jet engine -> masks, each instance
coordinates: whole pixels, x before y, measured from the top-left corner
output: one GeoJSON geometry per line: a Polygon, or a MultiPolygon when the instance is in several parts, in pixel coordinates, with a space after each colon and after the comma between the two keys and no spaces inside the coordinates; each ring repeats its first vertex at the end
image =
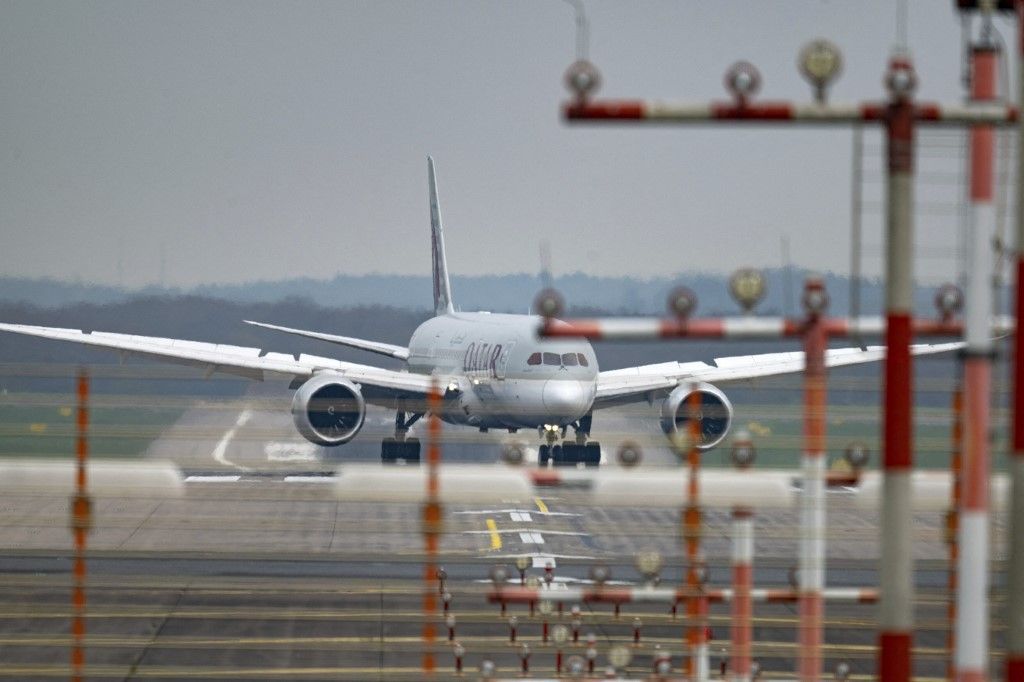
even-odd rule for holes
{"type": "Polygon", "coordinates": [[[661,426],[666,435],[672,440],[678,435],[682,436],[688,434],[690,406],[687,401],[694,392],[700,393],[700,404],[699,413],[700,433],[698,446],[699,450],[708,450],[720,443],[728,432],[730,427],[733,413],[732,405],[724,393],[713,385],[704,382],[696,384],[681,384],[674,389],[664,401],[662,407],[661,426]]]}
{"type": "Polygon", "coordinates": [[[346,443],[356,436],[363,424],[366,410],[364,399],[357,385],[342,377],[327,375],[318,375],[305,382],[296,392],[293,398],[291,411],[295,425],[300,434],[312,443],[323,446],[337,446],[346,443]]]}

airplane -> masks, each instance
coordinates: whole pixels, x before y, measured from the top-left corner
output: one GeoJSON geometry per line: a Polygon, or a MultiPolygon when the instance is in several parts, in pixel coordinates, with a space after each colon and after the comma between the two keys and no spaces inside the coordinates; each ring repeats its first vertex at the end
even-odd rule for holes
{"type": "MultiPolygon", "coordinates": [[[[314,444],[333,448],[351,441],[363,426],[367,403],[396,410],[394,436],[382,439],[382,462],[419,461],[420,441],[409,435],[409,428],[428,411],[427,398],[435,385],[441,394],[437,416],[446,423],[490,430],[536,429],[544,442],[537,451],[540,466],[597,466],[601,460],[600,444],[590,439],[594,411],[631,403],[660,403],[660,425],[672,442],[689,431],[687,399],[694,391],[700,393],[699,439],[696,444],[702,451],[715,447],[728,435],[733,415],[732,403],[715,384],[802,371],[802,351],[720,358],[713,362],[670,362],[601,372],[593,347],[585,340],[539,338],[540,316],[457,311],[453,304],[433,159],[427,157],[431,234],[434,316],[418,326],[405,346],[245,320],[259,327],[379,354],[404,361],[407,367],[401,371],[304,354],[298,356],[238,346],[112,333],[0,323],[0,331],[73,342],[119,352],[123,359],[135,355],[203,368],[207,377],[215,373],[235,374],[255,380],[289,378],[294,392],[291,409],[297,432],[314,444]]],[[[826,350],[826,366],[833,367],[878,361],[884,357],[885,346],[826,350]]],[[[960,343],[911,346],[913,354],[931,354],[960,348],[960,343]]]]}

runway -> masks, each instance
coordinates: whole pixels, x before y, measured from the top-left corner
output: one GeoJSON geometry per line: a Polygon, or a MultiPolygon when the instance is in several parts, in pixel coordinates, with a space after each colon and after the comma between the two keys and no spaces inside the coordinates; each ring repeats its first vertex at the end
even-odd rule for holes
{"type": "MultiPolygon", "coordinates": [[[[89,679],[422,679],[423,542],[417,505],[357,503],[336,499],[331,491],[332,463],[298,439],[278,396],[252,394],[228,407],[194,407],[151,446],[147,456],[173,459],[187,474],[183,499],[98,499],[90,538],[87,659],[89,679]]],[[[554,588],[588,582],[591,565],[608,564],[615,583],[638,584],[642,579],[632,564],[638,552],[657,550],[665,559],[664,586],[683,582],[679,510],[656,508],[593,508],[584,490],[541,490],[532,503],[447,506],[439,560],[446,568],[458,641],[466,648],[465,668],[473,671],[485,657],[511,678],[520,673],[519,643],[529,643],[533,674],[553,674],[554,647],[541,641],[541,616],[516,605],[508,609],[520,619],[515,647],[509,641],[509,622],[487,598],[489,568],[500,563],[513,570],[516,557],[530,556],[530,576],[542,576],[545,563],[554,564],[554,588]]],[[[68,672],[70,556],[67,500],[25,495],[0,502],[0,679],[65,679],[68,672]]],[[[915,519],[915,555],[917,560],[916,675],[937,679],[945,673],[946,553],[941,514],[919,514],[915,519]]],[[[617,618],[608,606],[583,607],[583,631],[597,636],[600,671],[613,644],[632,642],[634,617],[642,620],[642,636],[628,671],[638,676],[650,670],[655,651],[669,652],[678,671],[685,648],[686,624],[663,605],[626,605],[617,618]]],[[[864,587],[877,585],[877,514],[852,509],[841,491],[829,495],[828,585],[864,587]]],[[[874,605],[853,603],[826,606],[826,671],[845,660],[859,676],[874,674],[874,605]]],[[[756,587],[785,588],[799,552],[798,512],[778,510],[756,516],[756,587]]],[[[755,607],[755,655],[768,676],[791,677],[798,654],[796,604],[760,604],[755,607]]],[[[711,588],[730,586],[730,510],[714,509],[704,513],[703,543],[711,588]]],[[[493,436],[446,429],[445,461],[496,460],[498,447],[493,436]]],[[[372,462],[379,457],[379,436],[390,429],[390,415],[369,415],[367,432],[345,456],[372,462]]],[[[712,670],[728,657],[728,604],[711,605],[712,670]]],[[[435,619],[438,640],[433,646],[441,679],[453,674],[454,659],[441,612],[435,619]]],[[[586,645],[566,646],[565,656],[582,653],[586,645]]],[[[995,545],[998,570],[1004,552],[1001,542],[995,545]]],[[[995,628],[993,649],[1000,649],[1001,628],[995,628]]],[[[996,591],[994,611],[998,619],[1001,594],[996,591]]]]}

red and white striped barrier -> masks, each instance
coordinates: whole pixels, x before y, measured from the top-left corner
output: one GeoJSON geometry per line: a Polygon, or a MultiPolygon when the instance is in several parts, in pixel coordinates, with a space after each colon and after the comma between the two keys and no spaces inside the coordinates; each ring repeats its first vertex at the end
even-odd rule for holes
{"type": "MultiPolygon", "coordinates": [[[[544,601],[560,603],[583,603],[621,605],[633,603],[647,603],[678,604],[693,595],[686,587],[672,588],[641,586],[603,586],[583,587],[533,588],[512,585],[492,590],[487,593],[489,603],[528,604],[544,601]]],[[[871,588],[826,588],[821,591],[822,599],[828,602],[872,604],[878,602],[878,590],[871,588]]],[[[750,590],[750,600],[754,603],[797,603],[800,599],[800,591],[796,589],[769,589],[758,588],[750,590]]],[[[698,593],[712,603],[729,603],[733,601],[734,590],[729,588],[703,590],[698,593]]]]}
{"type": "MultiPolygon", "coordinates": [[[[639,123],[712,123],[717,122],[780,123],[795,122],[846,125],[860,123],[885,123],[889,109],[886,103],[842,104],[796,104],[788,102],[750,102],[742,104],[732,101],[705,103],[680,103],[652,100],[588,100],[567,103],[563,107],[563,117],[569,123],[602,122],[639,123]]],[[[911,118],[920,123],[943,125],[966,125],[983,123],[991,125],[1007,126],[1017,122],[1017,108],[998,104],[948,105],[933,103],[918,103],[910,109],[911,118]]]]}
{"type": "MultiPolygon", "coordinates": [[[[775,317],[742,317],[702,318],[611,317],[586,319],[545,319],[540,322],[539,336],[553,338],[584,338],[592,340],[639,341],[692,338],[697,339],[731,339],[736,340],[794,338],[804,335],[806,320],[775,317]]],[[[880,317],[826,318],[821,323],[829,338],[864,337],[879,337],[885,334],[885,319],[880,317]]],[[[964,324],[957,320],[915,319],[910,322],[913,336],[960,337],[964,332],[964,324]]],[[[994,336],[1001,336],[1012,332],[1016,328],[1011,316],[994,316],[991,320],[990,333],[994,336]]]]}

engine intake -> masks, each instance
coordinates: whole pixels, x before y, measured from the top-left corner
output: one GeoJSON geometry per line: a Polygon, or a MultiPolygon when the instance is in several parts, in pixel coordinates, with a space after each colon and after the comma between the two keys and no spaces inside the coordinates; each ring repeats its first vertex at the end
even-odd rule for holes
{"type": "Polygon", "coordinates": [[[348,442],[357,435],[363,424],[365,416],[365,401],[358,387],[348,380],[337,376],[318,375],[305,382],[295,393],[292,403],[292,415],[297,430],[309,441],[322,446],[337,446],[348,442]]]}
{"type": "Polygon", "coordinates": [[[708,383],[682,384],[676,387],[663,402],[662,408],[661,425],[664,432],[671,440],[677,436],[687,434],[690,422],[688,399],[695,391],[701,395],[699,415],[700,434],[697,448],[701,450],[708,450],[719,444],[729,431],[733,413],[732,405],[724,393],[716,387],[708,383]]]}

